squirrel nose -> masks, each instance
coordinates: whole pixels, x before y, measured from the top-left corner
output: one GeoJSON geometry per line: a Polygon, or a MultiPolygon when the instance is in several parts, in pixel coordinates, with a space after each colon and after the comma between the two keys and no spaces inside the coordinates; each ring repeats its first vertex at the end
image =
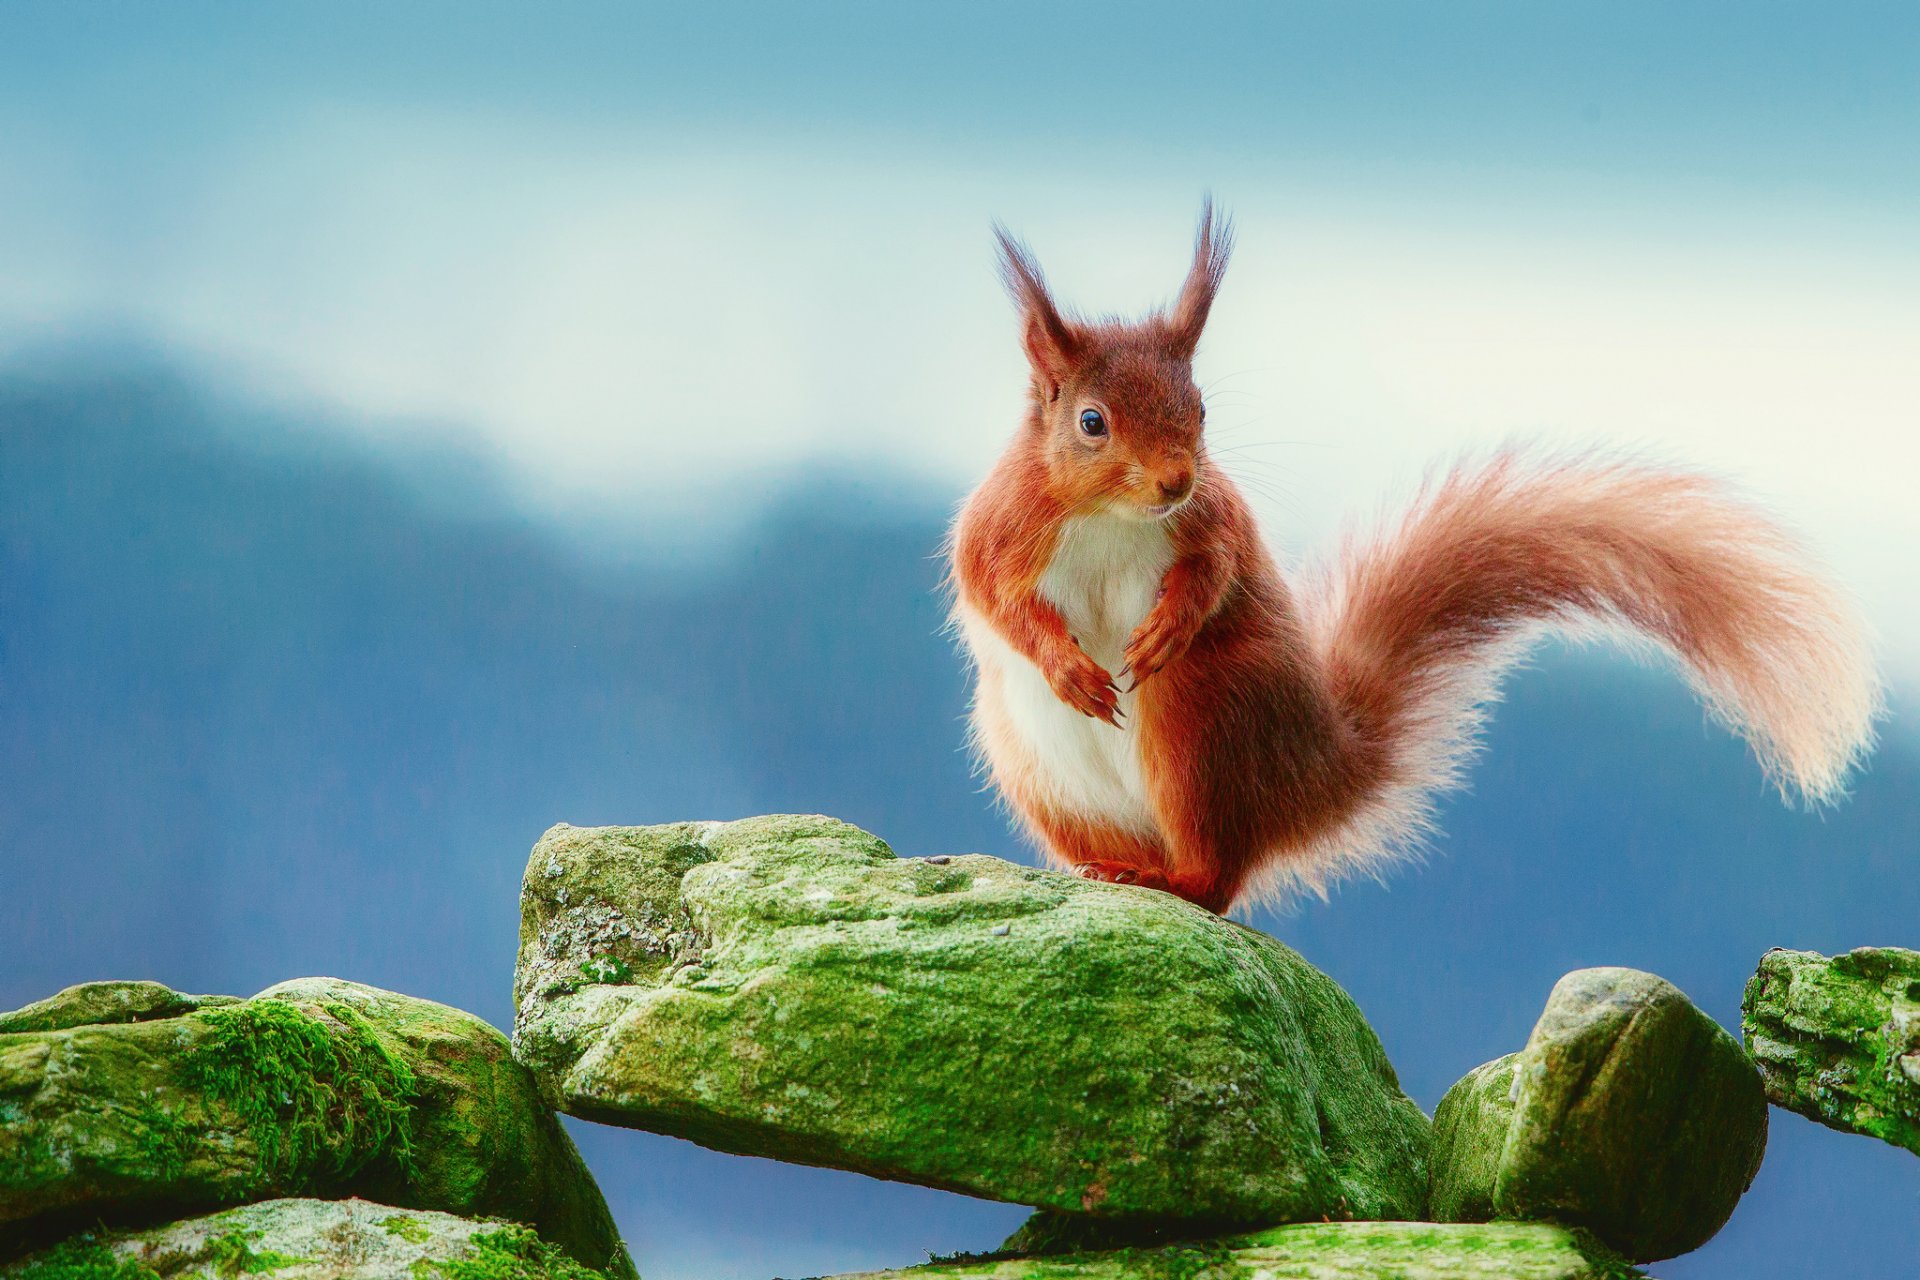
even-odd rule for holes
{"type": "Polygon", "coordinates": [[[1177,501],[1184,498],[1191,489],[1193,481],[1191,471],[1182,471],[1169,476],[1160,478],[1157,482],[1158,488],[1165,501],[1177,501]]]}

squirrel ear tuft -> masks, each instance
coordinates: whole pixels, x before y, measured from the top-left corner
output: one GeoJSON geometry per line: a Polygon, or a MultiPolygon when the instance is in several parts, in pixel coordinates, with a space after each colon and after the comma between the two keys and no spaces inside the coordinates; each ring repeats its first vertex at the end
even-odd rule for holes
{"type": "Polygon", "coordinates": [[[1213,301],[1222,281],[1233,246],[1234,235],[1231,220],[1223,214],[1216,219],[1211,195],[1204,199],[1195,245],[1193,262],[1180,294],[1167,319],[1170,343],[1177,354],[1190,359],[1196,350],[1213,301]]]}
{"type": "Polygon", "coordinates": [[[1050,397],[1055,396],[1082,356],[1082,340],[1062,316],[1051,295],[1040,267],[1026,248],[1002,224],[995,223],[994,231],[998,245],[1002,280],[1022,314],[1024,345],[1036,377],[1045,383],[1050,397]]]}

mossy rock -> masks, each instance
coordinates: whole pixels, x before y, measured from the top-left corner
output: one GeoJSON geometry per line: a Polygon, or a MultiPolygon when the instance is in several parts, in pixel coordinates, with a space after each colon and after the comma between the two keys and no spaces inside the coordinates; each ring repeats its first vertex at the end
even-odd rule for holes
{"type": "Polygon", "coordinates": [[[64,1030],[83,1026],[120,1024],[176,1017],[201,1009],[241,1003],[238,997],[219,995],[189,995],[176,992],[156,981],[96,981],[68,987],[52,996],[8,1013],[0,1013],[0,1034],[23,1032],[64,1030]]]}
{"type": "Polygon", "coordinates": [[[929,1265],[862,1278],[907,1280],[1628,1280],[1641,1274],[1586,1234],[1557,1225],[1529,1223],[1441,1224],[1422,1222],[1299,1223],[1221,1240],[1049,1257],[938,1260],[929,1265]]]}
{"type": "Polygon", "coordinates": [[[1448,1090],[1436,1110],[1430,1172],[1429,1212],[1441,1221],[1486,1222],[1497,1216],[1492,1198],[1514,1113],[1517,1094],[1515,1071],[1521,1054],[1514,1053],[1475,1068],[1448,1090]]]}
{"type": "Polygon", "coordinates": [[[232,1280],[256,1275],[264,1280],[607,1280],[523,1225],[390,1206],[363,1200],[275,1199],[142,1230],[119,1233],[88,1232],[0,1269],[0,1280],[232,1280]]]}
{"type": "Polygon", "coordinates": [[[1435,1115],[1431,1212],[1442,1220],[1545,1219],[1583,1227],[1633,1261],[1656,1261],[1698,1248],[1723,1226],[1760,1167],[1766,1143],[1766,1107],[1756,1070],[1736,1040],[1663,978],[1630,969],[1602,968],[1570,972],[1556,985],[1525,1049],[1470,1072],[1444,1096],[1435,1115]]]}
{"type": "Polygon", "coordinates": [[[1743,1027],[1749,1052],[1758,1064],[1769,1100],[1835,1129],[1872,1136],[1920,1155],[1920,951],[1869,946],[1829,958],[1813,952],[1769,951],[1744,990],[1743,1027]]]}
{"type": "Polygon", "coordinates": [[[827,1166],[1117,1221],[1163,1219],[1239,1227],[1309,1219],[1423,1217],[1429,1123],[1401,1090],[1377,1039],[1345,992],[1284,945],[1161,892],[1092,882],[982,856],[901,860],[878,838],[827,817],[769,817],[731,823],[551,830],[534,849],[524,884],[515,1048],[559,1107],[580,1117],[680,1136],[717,1149],[827,1166]]]}
{"type": "Polygon", "coordinates": [[[589,1265],[631,1273],[614,1224],[592,1176],[501,1034],[469,1013],[336,979],[312,978],[281,984],[247,1001],[179,996],[147,983],[137,999],[126,994],[135,984],[91,984],[6,1016],[0,1025],[45,1027],[0,1033],[0,1258],[92,1221],[144,1221],[273,1197],[365,1195],[400,1205],[527,1221],[589,1265]],[[106,1011],[107,1022],[79,1021],[87,1010],[106,1011]]]}

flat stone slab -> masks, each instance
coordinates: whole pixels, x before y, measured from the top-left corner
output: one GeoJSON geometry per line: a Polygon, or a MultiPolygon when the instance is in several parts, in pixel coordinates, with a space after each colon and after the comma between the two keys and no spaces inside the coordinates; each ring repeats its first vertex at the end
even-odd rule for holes
{"type": "Polygon", "coordinates": [[[95,1222],[149,1221],[278,1196],[365,1194],[398,1205],[527,1221],[590,1265],[631,1273],[605,1201],[573,1145],[500,1033],[474,1016],[435,1003],[325,977],[282,983],[250,999],[184,996],[153,983],[87,983],[0,1019],[0,1100],[0,1260],[95,1222]]]}
{"type": "Polygon", "coordinates": [[[1920,1155],[1920,950],[1869,946],[1829,958],[1813,952],[1769,951],[1745,989],[1742,1024],[1748,1049],[1758,1064],[1769,1100],[1835,1129],[1873,1136],[1920,1155]]]}
{"type": "Polygon", "coordinates": [[[277,1280],[601,1280],[601,1276],[525,1227],[496,1220],[465,1218],[432,1211],[402,1209],[363,1200],[277,1199],[127,1233],[87,1233],[0,1269],[0,1280],[231,1280],[249,1275],[277,1280]]]}
{"type": "Polygon", "coordinates": [[[1443,1224],[1420,1222],[1299,1223],[1217,1242],[1061,1256],[931,1265],[869,1275],[862,1280],[1214,1280],[1625,1280],[1642,1275],[1587,1237],[1564,1227],[1535,1223],[1443,1224]]]}
{"type": "Polygon", "coordinates": [[[822,1165],[1112,1220],[1177,1219],[1247,1226],[1308,1219],[1420,1217],[1424,1211],[1428,1121],[1400,1089],[1378,1041],[1350,999],[1328,978],[1275,940],[1153,890],[1096,883],[981,856],[900,859],[877,838],[829,817],[768,817],[732,823],[550,830],[534,849],[524,882],[515,1046],[557,1107],[584,1118],[680,1136],[717,1149],[822,1165]]]}
{"type": "Polygon", "coordinates": [[[1545,1219],[1583,1226],[1628,1258],[1645,1263],[1699,1248],[1724,1225],[1760,1167],[1766,1143],[1766,1106],[1757,1072],[1737,1041],[1667,981],[1633,969],[1603,968],[1574,971],[1557,982],[1524,1050],[1478,1068],[1451,1088],[1436,1110],[1431,1214],[1444,1220],[1545,1219]]]}

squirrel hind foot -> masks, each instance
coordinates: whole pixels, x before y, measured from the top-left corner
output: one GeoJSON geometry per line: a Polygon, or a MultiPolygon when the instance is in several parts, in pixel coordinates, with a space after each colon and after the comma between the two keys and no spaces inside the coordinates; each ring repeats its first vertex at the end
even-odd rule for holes
{"type": "Polygon", "coordinates": [[[1108,883],[1125,884],[1164,890],[1168,890],[1168,879],[1160,869],[1118,861],[1093,861],[1076,864],[1072,871],[1079,877],[1108,883]]]}
{"type": "Polygon", "coordinates": [[[1173,876],[1159,868],[1115,861],[1091,861],[1077,864],[1071,869],[1079,877],[1107,883],[1121,884],[1167,892],[1215,914],[1224,914],[1231,904],[1231,895],[1222,894],[1214,884],[1201,884],[1186,878],[1173,876]]]}

